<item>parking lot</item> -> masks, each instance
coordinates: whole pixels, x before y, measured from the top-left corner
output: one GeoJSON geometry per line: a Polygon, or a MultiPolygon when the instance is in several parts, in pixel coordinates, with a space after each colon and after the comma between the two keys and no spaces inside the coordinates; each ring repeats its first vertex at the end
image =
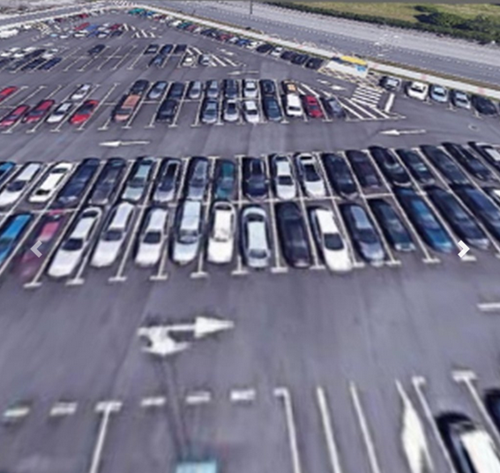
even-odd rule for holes
{"type": "Polygon", "coordinates": [[[0,52],[13,47],[53,48],[61,61],[44,71],[42,62],[30,71],[0,60],[1,87],[16,86],[16,91],[0,102],[0,119],[20,105],[36,106],[41,100],[55,100],[51,109],[70,101],[73,110],[56,123],[19,121],[1,130],[2,162],[14,163],[6,178],[0,177],[0,242],[9,224],[20,215],[27,222],[2,257],[0,265],[1,318],[0,382],[0,468],[15,472],[87,470],[91,473],[173,469],[177,460],[216,458],[224,471],[333,472],[412,472],[404,439],[405,414],[413,418],[410,431],[422,429],[421,454],[439,471],[454,473],[433,420],[444,411],[462,412],[485,429],[499,446],[500,438],[484,405],[484,394],[498,386],[498,276],[500,241],[494,226],[464,201],[460,188],[483,193],[495,209],[499,204],[490,190],[498,188],[499,171],[492,155],[500,152],[499,119],[427,99],[422,102],[380,87],[378,74],[359,81],[342,74],[327,74],[168,24],[128,14],[125,10],[108,11],[78,21],[43,24],[0,42],[0,52]],[[189,349],[162,365],[141,351],[138,329],[153,322],[186,324],[201,314],[233,321],[232,331],[192,341],[189,349]],[[220,265],[209,261],[208,248],[218,185],[217,168],[228,161],[234,168],[232,194],[225,199],[236,215],[230,261],[220,265]],[[273,122],[266,117],[260,82],[257,91],[258,123],[249,123],[242,112],[234,123],[224,120],[224,83],[233,78],[238,84],[237,107],[242,110],[245,80],[271,80],[283,119],[273,122]],[[243,243],[244,211],[251,206],[264,210],[271,253],[265,270],[252,269],[243,243]],[[312,212],[325,208],[337,225],[353,270],[344,274],[331,270],[313,224],[312,212]],[[89,208],[98,216],[87,245],[69,275],[58,277],[48,274],[57,254],[89,208]],[[188,264],[177,264],[173,255],[181,211],[192,199],[201,204],[199,246],[188,264]],[[285,231],[279,226],[284,202],[297,208],[310,258],[303,268],[296,268],[284,245],[285,231]],[[98,268],[97,248],[115,209],[128,202],[132,213],[112,263],[98,268]],[[165,232],[159,242],[160,255],[153,265],[141,268],[136,259],[147,216],[153,209],[166,210],[165,232]],[[384,255],[375,263],[362,251],[345,215],[352,206],[364,209],[384,255]],[[467,224],[482,236],[462,258],[458,256],[464,236],[432,197],[436,186],[462,207],[467,224]],[[217,80],[219,87],[217,119],[212,125],[201,122],[205,92],[195,99],[187,98],[191,82],[217,80]],[[294,83],[302,100],[309,95],[316,99],[323,118],[287,116],[284,80],[294,83]],[[426,237],[404,203],[410,190],[450,242],[426,237]],[[380,200],[387,204],[406,231],[414,249],[397,247],[375,209],[380,200]],[[82,22],[120,24],[121,34],[104,38],[73,37],[69,33],[82,22]],[[149,83],[129,117],[118,123],[113,117],[122,99],[139,79],[149,83]],[[286,199],[278,194],[274,154],[289,160],[295,195],[286,199]],[[264,172],[265,194],[254,196],[243,164],[248,157],[258,158],[264,172]],[[35,202],[32,197],[50,171],[62,163],[69,167],[48,198],[35,202]],[[94,196],[106,165],[114,160],[122,169],[105,201],[94,196]],[[173,120],[167,123],[156,120],[160,108],[175,83],[183,86],[173,120]],[[180,163],[171,198],[158,198],[164,167],[171,160],[180,163]],[[208,162],[201,192],[193,199],[189,167],[202,156],[208,162]],[[325,192],[314,195],[299,162],[301,155],[311,159],[325,192]],[[94,170],[79,193],[64,190],[89,157],[94,170]],[[474,156],[474,170],[455,159],[443,143],[457,143],[474,156]],[[144,158],[151,165],[138,197],[131,198],[135,171],[144,158]],[[365,174],[357,169],[352,151],[363,153],[379,183],[368,186],[365,174]],[[433,145],[450,159],[460,174],[446,173],[424,145],[433,145]],[[399,151],[413,151],[433,179],[418,177],[399,151]],[[394,157],[398,171],[392,173],[377,160],[373,146],[382,146],[394,157]],[[156,53],[144,54],[151,44],[172,46],[160,66],[149,66],[156,53]],[[72,113],[90,99],[98,103],[86,120],[71,124],[72,113]],[[324,101],[336,96],[346,113],[343,118],[330,117],[324,101]],[[19,192],[13,185],[29,163],[41,164],[19,192]],[[158,80],[169,84],[156,99],[148,98],[148,92],[158,80]],[[470,143],[492,143],[489,159],[470,143]],[[326,156],[333,154],[342,170],[333,176],[326,156]],[[76,101],[70,98],[82,84],[89,84],[89,91],[76,101]],[[43,238],[38,232],[43,224],[57,222],[43,238]],[[92,57],[87,51],[98,44],[106,46],[92,57]],[[41,239],[40,258],[30,249],[41,239]],[[199,64],[207,54],[209,65],[199,64]]]}

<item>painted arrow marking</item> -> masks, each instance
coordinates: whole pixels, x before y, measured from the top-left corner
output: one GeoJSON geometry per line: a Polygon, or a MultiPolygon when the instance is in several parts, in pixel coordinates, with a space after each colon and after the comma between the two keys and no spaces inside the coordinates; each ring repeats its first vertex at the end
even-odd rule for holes
{"type": "Polygon", "coordinates": [[[458,254],[459,257],[462,258],[470,251],[470,247],[468,247],[461,239],[458,243],[458,245],[461,249],[461,250],[458,254]]]}
{"type": "Polygon", "coordinates": [[[42,255],[38,248],[42,245],[42,243],[39,239],[31,248],[31,250],[39,259],[42,255]]]}
{"type": "Polygon", "coordinates": [[[379,133],[385,135],[390,136],[410,135],[423,134],[424,134],[428,131],[424,130],[401,130],[394,129],[390,130],[384,130],[379,133]]]}

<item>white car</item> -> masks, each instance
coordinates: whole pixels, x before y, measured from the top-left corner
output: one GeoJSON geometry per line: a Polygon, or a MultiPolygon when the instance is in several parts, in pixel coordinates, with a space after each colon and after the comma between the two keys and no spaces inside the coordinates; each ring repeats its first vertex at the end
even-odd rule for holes
{"type": "Polygon", "coordinates": [[[324,198],[326,195],[326,188],[325,183],[319,172],[318,164],[313,156],[307,153],[296,154],[296,164],[303,189],[308,197],[317,198],[324,198]]]}
{"type": "Polygon", "coordinates": [[[48,270],[48,276],[55,278],[61,278],[71,276],[80,263],[90,243],[94,229],[101,217],[102,213],[101,209],[93,206],[82,211],[76,222],[72,227],[71,231],[65,236],[52,261],[48,270]]]}
{"type": "Polygon", "coordinates": [[[234,206],[228,202],[218,201],[213,206],[210,232],[208,237],[207,256],[209,262],[216,264],[226,264],[231,262],[234,249],[234,239],[236,222],[234,206]]]}
{"type": "Polygon", "coordinates": [[[59,162],[52,166],[45,176],[41,183],[37,185],[35,189],[31,193],[28,200],[32,203],[43,203],[48,201],[57,191],[65,179],[73,168],[73,164],[66,162],[59,162]]]}
{"type": "Polygon", "coordinates": [[[191,54],[186,54],[183,59],[182,62],[182,66],[187,67],[193,66],[195,61],[195,59],[193,55],[191,54]]]}
{"type": "Polygon", "coordinates": [[[135,259],[135,263],[141,267],[151,267],[156,265],[160,260],[167,232],[168,214],[167,208],[153,207],[148,212],[145,217],[141,234],[139,236],[137,249],[135,259]]]}
{"type": "Polygon", "coordinates": [[[260,114],[255,100],[245,100],[242,107],[245,120],[249,123],[256,124],[260,122],[260,114]]]}
{"type": "Polygon", "coordinates": [[[121,202],[111,210],[107,222],[102,231],[98,242],[94,250],[91,262],[91,266],[99,268],[111,266],[116,261],[117,257],[125,242],[132,219],[134,211],[134,205],[128,202],[121,202]]]}
{"type": "Polygon", "coordinates": [[[21,170],[6,186],[0,193],[0,207],[3,208],[11,205],[18,201],[22,194],[37,175],[43,165],[40,163],[27,163],[21,170]]]}
{"type": "Polygon", "coordinates": [[[285,156],[276,155],[272,157],[273,173],[273,184],[275,193],[278,198],[282,200],[287,200],[294,199],[297,194],[297,188],[290,160],[285,156]]]}
{"type": "Polygon", "coordinates": [[[285,98],[285,112],[288,117],[303,117],[304,113],[302,102],[298,94],[292,93],[288,93],[285,98]]]}
{"type": "Polygon", "coordinates": [[[80,101],[84,99],[89,93],[91,89],[92,85],[90,84],[81,84],[70,97],[69,100],[74,101],[80,101]]]}
{"type": "Polygon", "coordinates": [[[243,82],[243,97],[246,98],[253,99],[257,98],[258,94],[258,88],[257,81],[253,79],[245,79],[243,82]]]}
{"type": "Polygon", "coordinates": [[[311,224],[317,245],[325,263],[328,269],[334,272],[349,272],[352,268],[352,262],[344,240],[339,231],[332,211],[326,208],[319,207],[311,210],[310,215],[311,224]]]}
{"type": "Polygon", "coordinates": [[[270,56],[276,58],[280,57],[284,50],[284,48],[280,46],[277,46],[274,48],[275,49],[271,51],[270,56]]]}
{"type": "Polygon", "coordinates": [[[15,53],[21,50],[20,49],[19,47],[12,47],[0,53],[0,57],[12,57],[14,53],[15,53]]]}
{"type": "Polygon", "coordinates": [[[428,95],[428,90],[429,88],[427,84],[418,81],[414,81],[407,84],[406,91],[407,95],[411,98],[413,98],[421,101],[425,101],[428,95]]]}
{"type": "Polygon", "coordinates": [[[265,210],[261,207],[256,205],[252,205],[244,208],[241,214],[241,241],[243,258],[246,265],[251,268],[256,269],[263,269],[269,267],[271,256],[271,248],[269,236],[267,216],[265,210]]]}
{"type": "Polygon", "coordinates": [[[46,122],[50,124],[54,124],[59,123],[67,116],[73,107],[73,103],[68,101],[62,103],[47,117],[46,122]]]}

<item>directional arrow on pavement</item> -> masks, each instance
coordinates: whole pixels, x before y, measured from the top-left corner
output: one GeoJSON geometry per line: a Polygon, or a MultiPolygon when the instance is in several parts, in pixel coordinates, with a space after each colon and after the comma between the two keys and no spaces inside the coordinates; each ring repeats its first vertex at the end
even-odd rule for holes
{"type": "Polygon", "coordinates": [[[379,133],[381,134],[391,136],[410,135],[425,134],[427,130],[401,130],[393,129],[391,130],[384,130],[379,133]]]}
{"type": "Polygon", "coordinates": [[[31,250],[39,259],[42,254],[39,250],[38,248],[42,245],[42,243],[39,239],[31,248],[31,250]]]}
{"type": "Polygon", "coordinates": [[[470,251],[470,247],[467,246],[461,239],[458,243],[458,245],[461,249],[461,250],[458,254],[459,257],[462,258],[470,251]]]}
{"type": "Polygon", "coordinates": [[[150,141],[136,140],[138,141],[117,141],[101,142],[99,146],[115,148],[121,146],[129,146],[142,145],[146,145],[150,143],[150,141]]]}
{"type": "Polygon", "coordinates": [[[171,333],[188,332],[193,332],[194,338],[201,338],[208,335],[234,328],[234,322],[227,320],[198,316],[193,323],[180,324],[167,326],[167,330],[171,333]]]}

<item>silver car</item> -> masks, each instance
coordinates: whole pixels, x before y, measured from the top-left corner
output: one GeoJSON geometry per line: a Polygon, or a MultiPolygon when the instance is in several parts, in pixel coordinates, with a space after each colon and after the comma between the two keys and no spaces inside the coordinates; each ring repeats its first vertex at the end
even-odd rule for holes
{"type": "Polygon", "coordinates": [[[216,99],[218,98],[220,93],[220,89],[219,84],[217,80],[208,80],[206,84],[206,89],[205,93],[207,98],[216,99]]]}
{"type": "Polygon", "coordinates": [[[243,209],[241,216],[241,238],[243,257],[245,264],[249,267],[255,269],[263,269],[269,266],[271,255],[271,249],[269,236],[267,216],[265,211],[261,206],[253,205],[243,209]]]}
{"type": "Polygon", "coordinates": [[[311,154],[305,153],[297,154],[295,158],[298,172],[301,182],[303,188],[308,197],[317,198],[322,198],[326,196],[326,189],[324,181],[319,172],[318,165],[315,159],[311,154]]]}
{"type": "Polygon", "coordinates": [[[176,230],[174,236],[172,246],[172,258],[173,262],[182,265],[192,262],[197,256],[200,246],[202,232],[201,228],[202,222],[202,205],[200,201],[195,201],[187,200],[178,208],[177,215],[176,230]]]}
{"type": "Polygon", "coordinates": [[[257,98],[258,94],[258,85],[256,80],[254,79],[245,79],[243,82],[243,94],[244,98],[254,99],[257,98]]]}
{"type": "Polygon", "coordinates": [[[223,120],[226,122],[237,122],[239,119],[240,115],[236,100],[227,100],[224,102],[223,111],[223,120]]]}
{"type": "Polygon", "coordinates": [[[201,97],[203,90],[203,86],[201,81],[192,81],[189,86],[187,96],[188,99],[193,100],[197,100],[201,97]]]}
{"type": "Polygon", "coordinates": [[[137,158],[137,160],[133,166],[132,172],[128,178],[121,196],[123,200],[125,200],[136,203],[140,201],[144,194],[155,164],[154,158],[150,157],[137,158]]]}
{"type": "Polygon", "coordinates": [[[185,198],[193,200],[203,200],[208,184],[208,170],[209,166],[208,159],[204,157],[194,157],[190,160],[187,172],[185,187],[185,198]]]}
{"type": "Polygon", "coordinates": [[[273,155],[272,158],[273,184],[274,190],[277,197],[282,200],[287,200],[294,199],[297,194],[297,187],[292,168],[292,165],[288,157],[279,155],[273,155]]]}

